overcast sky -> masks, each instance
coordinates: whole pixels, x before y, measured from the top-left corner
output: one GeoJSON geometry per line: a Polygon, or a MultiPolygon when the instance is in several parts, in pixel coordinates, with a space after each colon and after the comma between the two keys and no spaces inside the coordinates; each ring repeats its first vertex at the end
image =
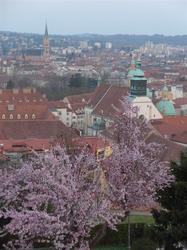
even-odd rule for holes
{"type": "Polygon", "coordinates": [[[75,34],[88,33],[111,34],[164,34],[168,35],[187,34],[187,0],[0,0],[0,30],[5,30],[21,32],[44,33],[45,20],[47,20],[49,33],[54,34],[75,34]]]}

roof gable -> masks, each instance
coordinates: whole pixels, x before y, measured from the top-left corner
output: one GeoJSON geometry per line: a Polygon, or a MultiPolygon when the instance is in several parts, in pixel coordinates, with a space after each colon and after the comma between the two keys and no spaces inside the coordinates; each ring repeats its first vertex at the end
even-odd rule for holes
{"type": "Polygon", "coordinates": [[[104,84],[106,85],[100,85],[96,90],[91,98],[89,103],[87,104],[92,107],[94,113],[98,115],[102,115],[111,117],[112,116],[115,114],[117,109],[121,109],[122,107],[122,105],[121,100],[126,96],[128,92],[128,88],[126,87],[116,86],[110,85],[104,84]]]}

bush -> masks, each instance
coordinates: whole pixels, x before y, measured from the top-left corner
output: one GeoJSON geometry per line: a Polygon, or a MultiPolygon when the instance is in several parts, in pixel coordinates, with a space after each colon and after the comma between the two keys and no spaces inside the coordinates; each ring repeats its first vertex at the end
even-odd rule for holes
{"type": "Polygon", "coordinates": [[[132,243],[132,248],[130,249],[135,250],[156,250],[157,246],[156,247],[156,243],[151,240],[147,238],[140,238],[138,239],[132,243]]]}
{"type": "MultiPolygon", "coordinates": [[[[108,228],[107,229],[106,234],[103,238],[99,243],[99,245],[128,245],[128,225],[126,224],[118,224],[117,227],[118,231],[114,231],[108,228]]],[[[150,228],[148,225],[142,224],[131,224],[131,242],[135,242],[138,239],[146,238],[150,238],[150,228]]],[[[93,231],[92,234],[96,234],[95,233],[99,228],[101,226],[97,226],[93,231]]]]}

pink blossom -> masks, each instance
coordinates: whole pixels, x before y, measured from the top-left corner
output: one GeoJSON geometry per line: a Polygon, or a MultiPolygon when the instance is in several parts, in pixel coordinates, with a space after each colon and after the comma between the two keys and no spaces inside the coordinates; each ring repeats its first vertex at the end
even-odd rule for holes
{"type": "Polygon", "coordinates": [[[34,243],[41,242],[51,245],[56,249],[61,249],[65,250],[76,249],[86,250],[90,249],[89,244],[90,231],[97,225],[102,223],[114,229],[116,224],[120,222],[125,216],[127,212],[133,208],[153,204],[155,192],[157,188],[162,188],[169,184],[173,179],[168,165],[164,162],[160,162],[159,155],[162,150],[162,146],[155,143],[146,144],[145,137],[148,130],[146,123],[139,120],[130,112],[131,107],[128,105],[128,110],[116,118],[116,125],[114,131],[116,137],[116,141],[113,145],[113,154],[105,162],[98,164],[95,156],[85,150],[77,155],[68,155],[66,150],[57,145],[47,153],[35,154],[31,160],[21,163],[19,168],[10,167],[6,169],[1,170],[0,177],[0,195],[1,203],[0,214],[6,218],[11,218],[11,222],[4,227],[4,231],[16,236],[16,240],[8,243],[7,249],[14,249],[14,247],[22,249],[32,249],[34,243]]]}

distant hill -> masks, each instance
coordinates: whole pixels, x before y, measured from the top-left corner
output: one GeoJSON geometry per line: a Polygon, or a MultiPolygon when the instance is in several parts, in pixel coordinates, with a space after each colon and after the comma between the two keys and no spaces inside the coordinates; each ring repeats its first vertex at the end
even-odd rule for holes
{"type": "MultiPolygon", "coordinates": [[[[138,47],[144,44],[148,41],[152,41],[154,43],[165,43],[170,45],[179,46],[187,46],[187,35],[166,36],[164,35],[157,34],[153,35],[133,35],[121,34],[107,35],[91,34],[69,35],[60,35],[50,34],[50,38],[59,39],[64,39],[68,41],[72,41],[76,42],[85,40],[91,42],[89,43],[95,42],[99,42],[104,43],[108,41],[112,42],[114,47],[116,48],[120,48],[125,46],[138,47]]],[[[15,36],[15,35],[27,37],[37,37],[41,39],[43,35],[28,33],[18,33],[6,31],[0,31],[0,35],[5,34],[9,36],[15,36]]]]}
{"type": "Polygon", "coordinates": [[[67,37],[71,37],[74,39],[79,39],[93,41],[104,42],[108,41],[112,42],[114,46],[118,48],[124,46],[140,46],[144,44],[148,41],[152,41],[154,43],[165,43],[170,45],[179,46],[187,46],[187,35],[186,35],[166,36],[157,34],[153,35],[124,35],[126,34],[106,35],[88,34],[85,34],[81,35],[69,36],[67,37]]]}

